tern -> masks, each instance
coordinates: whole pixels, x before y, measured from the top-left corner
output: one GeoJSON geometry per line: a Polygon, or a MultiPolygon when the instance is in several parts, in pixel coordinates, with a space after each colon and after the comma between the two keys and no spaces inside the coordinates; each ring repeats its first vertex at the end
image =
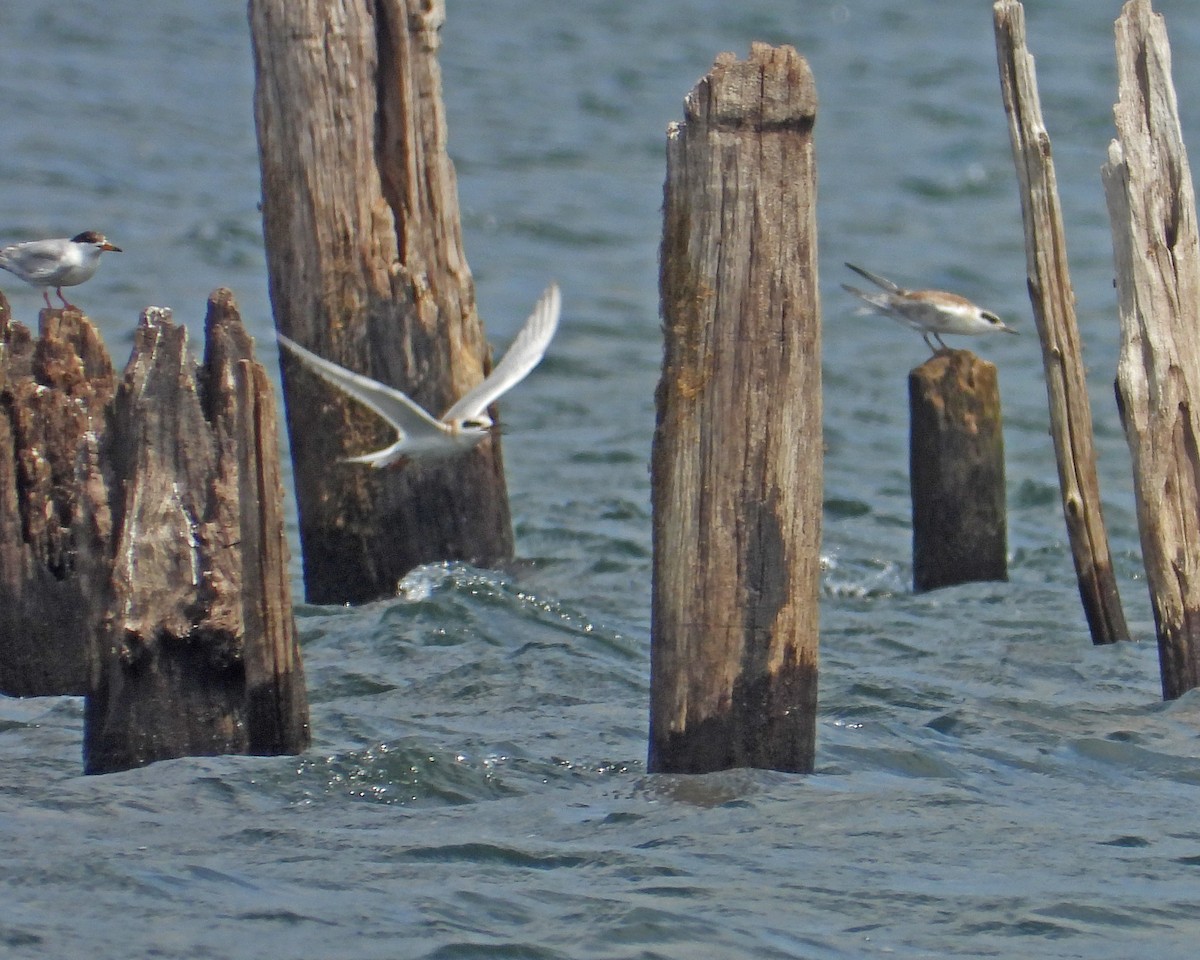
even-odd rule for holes
{"type": "Polygon", "coordinates": [[[309,369],[383,418],[398,434],[397,440],[386,448],[362,455],[346,458],[346,462],[368,464],[376,468],[385,467],[403,458],[424,458],[445,457],[470,450],[491,432],[494,424],[486,411],[491,404],[523,379],[538,365],[555,333],[559,319],[561,300],[558,285],[550,284],[506,353],[486,378],[455,402],[441,417],[436,419],[403,392],[333,363],[313,353],[282,334],[277,334],[279,342],[309,369]]]}
{"type": "Polygon", "coordinates": [[[842,285],[845,290],[869,304],[877,311],[920,332],[934,354],[949,349],[941,339],[941,334],[978,335],[995,332],[1004,332],[1016,335],[1017,331],[1008,326],[995,314],[983,309],[965,298],[955,294],[937,290],[906,290],[893,282],[847,262],[847,267],[881,288],[881,293],[868,293],[847,284],[842,285]],[[938,347],[929,340],[931,334],[938,347]]]}
{"type": "Polygon", "coordinates": [[[53,287],[66,308],[78,309],[63,296],[61,287],[81,284],[96,274],[101,254],[106,251],[122,252],[120,248],[109,242],[103,234],[88,230],[70,238],[39,240],[15,244],[0,249],[0,267],[34,286],[43,288],[43,295],[48,308],[52,307],[47,290],[53,287]]]}

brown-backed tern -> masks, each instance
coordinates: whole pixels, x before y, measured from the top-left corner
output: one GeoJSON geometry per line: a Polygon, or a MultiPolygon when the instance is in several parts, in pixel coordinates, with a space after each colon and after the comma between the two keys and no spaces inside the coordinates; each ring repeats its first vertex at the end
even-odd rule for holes
{"type": "Polygon", "coordinates": [[[942,334],[976,335],[996,332],[1019,333],[1006,324],[995,314],[958,295],[938,290],[909,290],[853,264],[845,263],[847,267],[883,289],[881,293],[868,293],[847,284],[842,285],[845,290],[869,304],[877,311],[920,332],[934,354],[948,349],[941,338],[942,334]],[[937,342],[938,348],[929,339],[931,335],[937,342]]]}

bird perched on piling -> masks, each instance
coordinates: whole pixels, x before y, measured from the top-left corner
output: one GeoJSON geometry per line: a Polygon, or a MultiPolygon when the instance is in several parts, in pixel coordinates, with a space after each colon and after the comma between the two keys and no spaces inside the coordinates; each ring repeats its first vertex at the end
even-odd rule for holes
{"type": "Polygon", "coordinates": [[[346,462],[368,464],[379,469],[404,458],[431,458],[448,456],[470,450],[492,431],[494,424],[485,411],[498,398],[526,377],[541,360],[557,328],[561,299],[558,285],[550,284],[506,353],[487,377],[452,405],[440,418],[436,419],[401,391],[339,366],[309,351],[282,334],[277,334],[279,342],[309,369],[383,418],[399,434],[396,442],[381,450],[348,458],[346,462]]]}
{"type": "Polygon", "coordinates": [[[847,262],[847,267],[881,288],[881,293],[868,293],[847,284],[842,284],[843,289],[864,301],[877,311],[921,332],[926,343],[935,354],[949,349],[941,339],[941,334],[977,335],[995,332],[1004,332],[1016,335],[1017,331],[1008,326],[994,313],[984,310],[969,300],[958,295],[938,290],[906,290],[893,282],[847,262]],[[937,348],[930,340],[931,335],[937,343],[937,348]]]}
{"type": "Polygon", "coordinates": [[[70,238],[40,240],[14,244],[0,249],[0,268],[7,270],[33,286],[43,288],[43,295],[48,308],[52,307],[47,290],[53,287],[66,308],[78,309],[62,295],[61,287],[81,284],[91,278],[96,272],[101,254],[106,251],[123,252],[100,233],[88,230],[70,238]]]}

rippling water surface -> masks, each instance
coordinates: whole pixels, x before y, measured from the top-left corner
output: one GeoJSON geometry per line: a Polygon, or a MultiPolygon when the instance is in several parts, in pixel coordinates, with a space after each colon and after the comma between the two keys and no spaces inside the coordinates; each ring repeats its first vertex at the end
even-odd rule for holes
{"type": "MultiPolygon", "coordinates": [[[[1200,699],[1161,704],[1152,626],[1140,565],[1127,454],[1111,398],[1117,340],[1109,232],[1098,173],[1111,133],[1113,0],[1028,4],[1030,36],[1055,153],[1091,379],[1106,514],[1127,613],[1140,643],[1093,649],[1081,614],[1060,511],[1039,354],[1025,291],[1021,226],[987,4],[672,0],[450,2],[441,61],[469,255],[491,339],[505,345],[550,277],[565,288],[564,324],[545,364],[504,402],[505,448],[520,560],[503,573],[453,566],[418,570],[392,599],[353,609],[298,606],[316,741],[302,758],[189,758],[103,778],[80,775],[81,701],[0,699],[0,956],[19,958],[526,958],[1193,957],[1200,932],[1200,699]],[[827,443],[820,722],[815,776],[740,771],[694,778],[646,775],[650,546],[647,468],[661,350],[656,295],[665,127],[720,50],[745,54],[752,39],[794,43],[816,72],[827,443]],[[1011,581],[911,594],[905,374],[926,356],[920,338],[886,321],[857,316],[839,286],[847,259],[911,285],[949,286],[990,306],[1024,333],[972,344],[1001,369],[1008,463],[1011,581]]],[[[243,3],[82,2],[6,4],[0,16],[4,74],[0,129],[0,242],[102,229],[123,248],[78,295],[123,363],[139,310],[165,304],[198,332],[209,290],[232,286],[265,356],[274,361],[260,234],[249,43],[243,3]]],[[[1200,131],[1200,14],[1188,0],[1164,1],[1188,137],[1200,131]]],[[[40,294],[0,274],[18,317],[34,320],[40,294]]]]}

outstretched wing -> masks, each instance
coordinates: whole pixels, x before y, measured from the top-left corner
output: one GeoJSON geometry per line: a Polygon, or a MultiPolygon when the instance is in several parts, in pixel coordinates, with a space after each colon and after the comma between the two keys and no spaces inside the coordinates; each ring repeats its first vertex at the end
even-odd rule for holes
{"type": "MultiPolygon", "coordinates": [[[[400,446],[407,439],[415,440],[447,433],[446,428],[402,392],[365,376],[348,370],[316,355],[282,334],[277,332],[277,339],[309,369],[386,420],[400,434],[400,446]]],[[[389,450],[398,456],[404,451],[393,445],[389,450]]]]}
{"type": "Polygon", "coordinates": [[[888,279],[881,277],[851,263],[846,262],[845,266],[883,289],[895,294],[902,294],[908,291],[888,279]]]}
{"type": "Polygon", "coordinates": [[[452,405],[441,418],[446,422],[478,419],[488,406],[528,375],[541,360],[556,331],[560,313],[561,297],[557,284],[552,283],[545,291],[531,314],[504,356],[487,377],[452,405]]]}

